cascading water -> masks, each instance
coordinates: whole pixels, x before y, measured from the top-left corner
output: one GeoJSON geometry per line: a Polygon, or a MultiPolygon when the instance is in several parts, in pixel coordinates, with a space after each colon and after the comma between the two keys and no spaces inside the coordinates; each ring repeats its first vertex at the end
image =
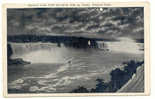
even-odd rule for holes
{"type": "Polygon", "coordinates": [[[133,39],[125,37],[122,37],[117,39],[119,40],[114,42],[110,42],[104,41],[106,42],[102,41],[99,41],[97,42],[99,50],[100,49],[108,49],[109,51],[116,52],[120,53],[120,52],[124,53],[137,54],[143,54],[143,51],[139,49],[143,49],[144,45],[143,43],[136,43],[133,39]]]}
{"type": "Polygon", "coordinates": [[[57,47],[57,44],[49,43],[11,43],[12,51],[13,51],[13,55],[10,57],[13,59],[17,58],[21,58],[26,61],[28,61],[32,63],[61,63],[65,62],[64,56],[65,52],[65,50],[68,50],[65,47],[61,48],[57,47]]]}

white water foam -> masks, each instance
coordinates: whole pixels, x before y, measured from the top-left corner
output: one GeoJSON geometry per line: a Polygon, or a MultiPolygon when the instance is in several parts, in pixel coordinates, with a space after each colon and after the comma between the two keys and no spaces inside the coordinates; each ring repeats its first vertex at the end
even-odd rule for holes
{"type": "Polygon", "coordinates": [[[120,39],[119,37],[119,41],[113,42],[107,42],[108,46],[109,49],[114,52],[130,53],[133,54],[143,54],[144,52],[140,50],[139,50],[141,45],[143,44],[140,44],[136,43],[133,39],[125,37],[121,37],[120,39]]]}

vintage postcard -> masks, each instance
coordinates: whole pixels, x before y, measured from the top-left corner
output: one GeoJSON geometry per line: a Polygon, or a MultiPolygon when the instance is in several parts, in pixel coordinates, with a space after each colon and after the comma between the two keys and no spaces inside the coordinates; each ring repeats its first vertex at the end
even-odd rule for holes
{"type": "Polygon", "coordinates": [[[137,2],[115,3],[93,2],[91,3],[68,3],[22,4],[3,4],[3,61],[4,83],[4,96],[7,97],[53,96],[86,96],[109,95],[150,95],[150,67],[149,60],[150,62],[149,51],[149,2],[137,2]]]}

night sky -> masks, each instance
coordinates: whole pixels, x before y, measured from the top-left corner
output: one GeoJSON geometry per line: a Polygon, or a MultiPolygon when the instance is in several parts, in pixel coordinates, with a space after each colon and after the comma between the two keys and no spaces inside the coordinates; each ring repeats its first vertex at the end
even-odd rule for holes
{"type": "Polygon", "coordinates": [[[144,38],[144,20],[143,9],[142,7],[140,8],[47,8],[36,8],[14,9],[8,9],[7,12],[7,27],[8,35],[20,35],[24,34],[31,35],[58,35],[77,36],[103,38],[113,38],[122,37],[140,38],[144,38]]]}

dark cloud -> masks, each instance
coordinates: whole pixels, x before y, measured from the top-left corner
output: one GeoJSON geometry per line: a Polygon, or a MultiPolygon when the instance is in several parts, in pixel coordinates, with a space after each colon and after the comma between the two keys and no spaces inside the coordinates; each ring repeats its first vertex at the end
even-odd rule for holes
{"type": "Polygon", "coordinates": [[[142,38],[144,34],[144,25],[143,27],[144,21],[143,8],[48,8],[50,9],[42,8],[37,8],[33,9],[28,8],[24,9],[8,9],[7,12],[8,31],[8,35],[32,34],[41,35],[67,35],[84,36],[105,37],[113,37],[128,36],[133,37],[137,36],[137,38],[142,38]]]}

